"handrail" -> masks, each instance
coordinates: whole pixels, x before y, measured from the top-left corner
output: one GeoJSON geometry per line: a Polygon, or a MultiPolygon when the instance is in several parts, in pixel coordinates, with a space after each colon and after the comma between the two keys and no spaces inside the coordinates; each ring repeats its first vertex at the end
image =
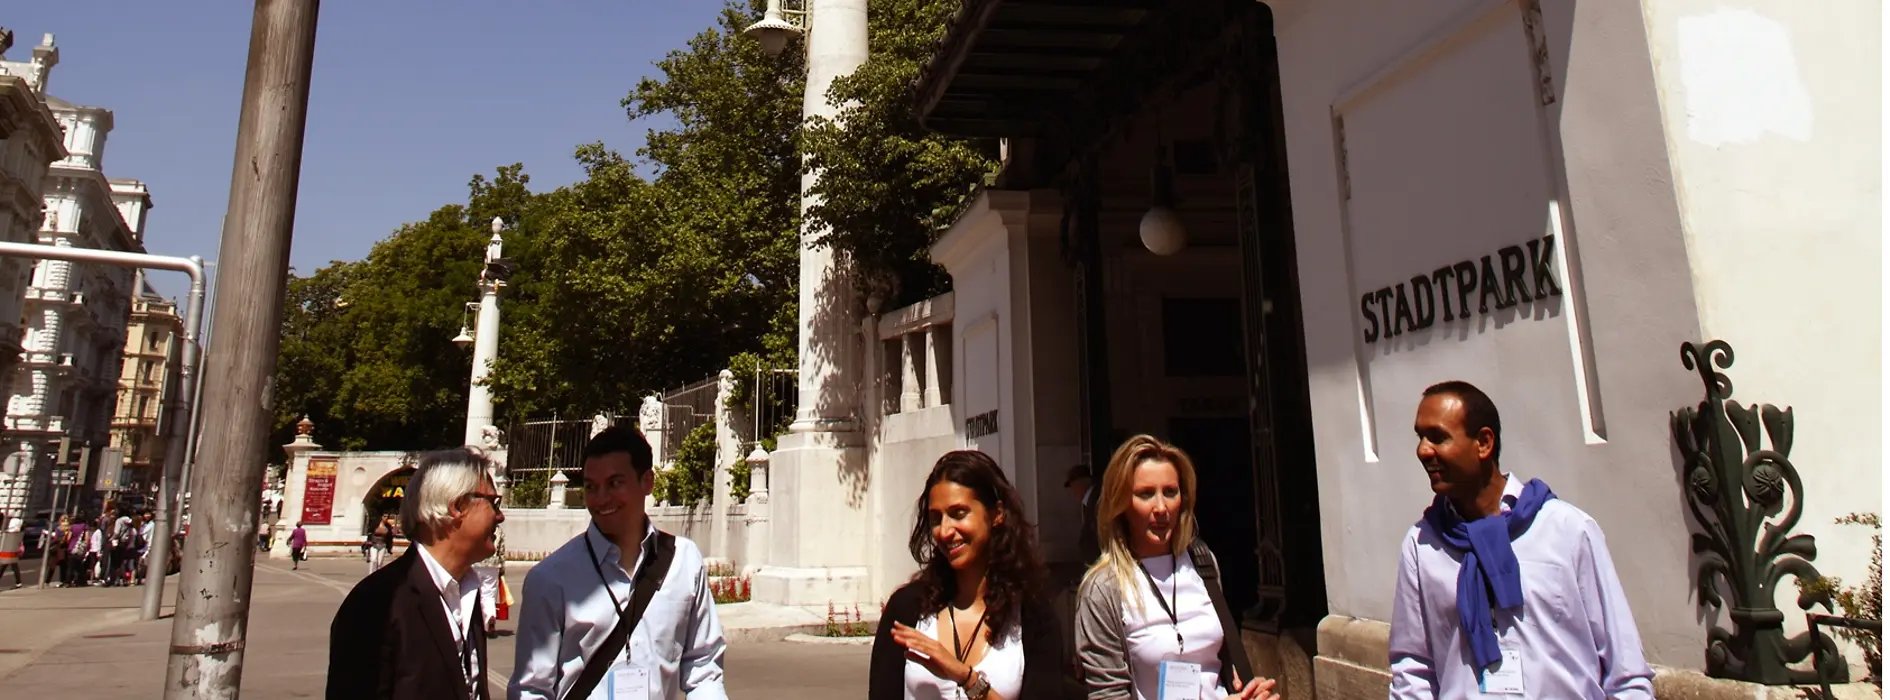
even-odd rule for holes
{"type": "Polygon", "coordinates": [[[1817,675],[1824,700],[1832,700],[1834,696],[1829,681],[1824,672],[1824,663],[1825,659],[1823,637],[1820,631],[1820,626],[1839,627],[1875,631],[1881,638],[1882,630],[1882,620],[1871,620],[1808,612],[1806,616],[1812,644],[1813,658],[1813,673],[1817,675]]]}

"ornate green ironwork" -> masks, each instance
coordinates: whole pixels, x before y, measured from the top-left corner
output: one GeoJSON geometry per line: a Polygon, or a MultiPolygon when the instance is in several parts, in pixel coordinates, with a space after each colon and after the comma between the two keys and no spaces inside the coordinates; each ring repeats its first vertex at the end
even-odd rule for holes
{"type": "MultiPolygon", "coordinates": [[[[1699,373],[1707,395],[1697,407],[1687,407],[1670,414],[1672,435],[1685,461],[1687,505],[1703,532],[1692,534],[1692,550],[1697,558],[1698,595],[1702,604],[1724,610],[1735,626],[1731,631],[1717,625],[1709,630],[1706,661],[1708,675],[1771,685],[1818,682],[1814,670],[1790,668],[1812,656],[1814,640],[1808,632],[1786,638],[1783,628],[1784,616],[1774,602],[1779,583],[1788,574],[1805,581],[1817,579],[1815,538],[1809,534],[1789,534],[1801,518],[1803,489],[1798,471],[1789,460],[1793,430],[1793,410],[1766,404],[1742,406],[1732,399],[1733,382],[1721,371],[1733,365],[1734,351],[1724,340],[1704,344],[1682,343],[1682,365],[1699,373]],[[1730,604],[1720,596],[1719,582],[1730,592],[1730,604]],[[1762,448],[1761,431],[1772,447],[1762,448]]],[[[1827,650],[1826,678],[1848,678],[1848,669],[1833,647],[1827,650]]],[[[1818,604],[1831,611],[1830,595],[1801,592],[1796,603],[1805,611],[1818,604]]]]}

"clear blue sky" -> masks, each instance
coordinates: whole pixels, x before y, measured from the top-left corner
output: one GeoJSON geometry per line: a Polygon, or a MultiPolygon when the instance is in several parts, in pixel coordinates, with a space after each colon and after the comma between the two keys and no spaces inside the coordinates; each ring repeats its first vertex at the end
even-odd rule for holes
{"type": "MultiPolygon", "coordinates": [[[[578,180],[582,172],[569,155],[577,144],[599,141],[630,156],[653,123],[630,123],[618,103],[640,77],[656,72],[651,63],[710,25],[722,5],[720,0],[332,0],[322,3],[291,264],[304,275],[333,260],[356,260],[403,222],[418,220],[443,204],[465,201],[470,176],[522,161],[537,192],[578,180]]],[[[252,3],[235,0],[58,0],[9,3],[0,23],[16,34],[7,60],[26,61],[44,33],[54,33],[62,56],[49,81],[52,93],[72,102],[109,108],[116,119],[104,153],[107,176],[142,179],[153,192],[145,246],[156,254],[217,256],[220,220],[225,213],[252,13],[252,3]]],[[[159,272],[152,281],[169,297],[186,289],[180,276],[159,272]]]]}

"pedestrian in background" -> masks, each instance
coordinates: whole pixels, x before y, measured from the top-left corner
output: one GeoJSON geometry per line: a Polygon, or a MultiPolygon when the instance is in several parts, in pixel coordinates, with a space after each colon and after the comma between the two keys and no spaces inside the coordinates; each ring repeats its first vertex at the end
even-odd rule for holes
{"type": "Polygon", "coordinates": [[[369,547],[368,554],[368,570],[370,574],[377,571],[385,565],[391,552],[393,537],[393,526],[391,516],[383,515],[368,536],[367,541],[369,547]]]}
{"type": "Polygon", "coordinates": [[[292,563],[292,570],[299,569],[299,565],[306,557],[307,535],[302,522],[297,521],[288,538],[292,563]]]}
{"type": "Polygon", "coordinates": [[[66,559],[62,562],[61,579],[66,587],[84,585],[84,571],[86,567],[89,548],[88,526],[84,518],[68,516],[70,527],[67,543],[68,550],[66,559]]]}
{"type": "MultiPolygon", "coordinates": [[[[24,528],[24,521],[18,513],[10,515],[0,514],[0,523],[4,523],[5,537],[0,537],[0,542],[10,542],[13,546],[13,556],[9,558],[0,558],[0,576],[4,575],[11,568],[14,580],[13,589],[23,588],[20,560],[25,555],[24,528]]],[[[42,538],[49,535],[42,532],[42,538]]]]}

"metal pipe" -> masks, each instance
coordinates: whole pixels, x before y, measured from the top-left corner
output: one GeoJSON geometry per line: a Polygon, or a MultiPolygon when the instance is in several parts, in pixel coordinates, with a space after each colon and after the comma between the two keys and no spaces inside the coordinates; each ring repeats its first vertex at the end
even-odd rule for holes
{"type": "Polygon", "coordinates": [[[188,447],[187,437],[195,406],[195,389],[200,381],[198,369],[202,356],[197,342],[202,329],[205,286],[201,270],[202,259],[193,255],[190,260],[198,266],[188,295],[184,323],[187,335],[181,353],[178,390],[173,395],[163,479],[148,557],[145,587],[139,620],[147,621],[159,618],[172,545],[177,505],[178,480],[188,447]]]}
{"type": "Polygon", "coordinates": [[[175,474],[182,457],[184,444],[179,426],[188,424],[194,403],[194,392],[189,391],[196,379],[198,355],[197,341],[201,328],[205,284],[203,262],[198,256],[185,258],[118,251],[9,242],[0,242],[0,256],[105,264],[120,267],[181,271],[191,276],[191,286],[184,320],[185,336],[181,355],[180,384],[172,405],[171,439],[167,453],[150,550],[141,620],[150,620],[158,617],[171,542],[170,514],[175,486],[175,474]]]}
{"type": "MultiPolygon", "coordinates": [[[[171,526],[175,532],[183,511],[183,499],[195,464],[202,424],[202,413],[197,411],[189,423],[186,453],[182,461],[182,474],[178,483],[182,486],[173,497],[175,504],[171,526]]],[[[207,323],[201,332],[198,344],[200,351],[198,362],[200,367],[205,362],[215,325],[207,323]]],[[[213,279],[207,279],[204,317],[206,321],[213,319],[216,297],[213,279]]],[[[200,376],[192,388],[192,406],[200,406],[203,383],[200,376]]],[[[208,276],[213,277],[217,262],[208,260],[204,265],[208,276]]],[[[220,233],[219,248],[222,243],[220,233]]]]}

